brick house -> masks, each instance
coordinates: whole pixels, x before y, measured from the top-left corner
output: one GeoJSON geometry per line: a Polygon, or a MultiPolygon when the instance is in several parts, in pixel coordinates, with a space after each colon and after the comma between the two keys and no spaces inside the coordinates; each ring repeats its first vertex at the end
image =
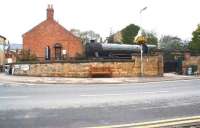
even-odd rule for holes
{"type": "Polygon", "coordinates": [[[109,43],[122,43],[122,34],[120,30],[119,32],[118,32],[114,34],[109,37],[108,38],[109,43]]]}
{"type": "Polygon", "coordinates": [[[5,62],[4,48],[6,40],[6,38],[5,37],[0,35],[0,71],[4,70],[3,69],[3,66],[5,62]]]}
{"type": "Polygon", "coordinates": [[[83,54],[83,46],[80,40],[80,39],[75,36],[54,20],[54,10],[52,5],[48,5],[47,12],[47,19],[24,34],[23,35],[23,49],[28,50],[42,60],[61,60],[67,58],[67,57],[74,58],[83,54]]]}

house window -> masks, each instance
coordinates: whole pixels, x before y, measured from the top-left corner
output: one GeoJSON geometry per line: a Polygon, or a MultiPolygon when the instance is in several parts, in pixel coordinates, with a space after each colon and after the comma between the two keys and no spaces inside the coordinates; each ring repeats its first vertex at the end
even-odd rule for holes
{"type": "Polygon", "coordinates": [[[45,49],[45,60],[50,60],[51,58],[51,51],[49,46],[48,45],[45,49]]]}

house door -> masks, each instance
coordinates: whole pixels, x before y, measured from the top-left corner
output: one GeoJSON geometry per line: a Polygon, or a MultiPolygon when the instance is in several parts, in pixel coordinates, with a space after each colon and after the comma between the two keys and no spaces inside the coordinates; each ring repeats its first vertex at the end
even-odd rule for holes
{"type": "Polygon", "coordinates": [[[57,60],[61,60],[61,48],[55,48],[55,59],[57,60]]]}
{"type": "Polygon", "coordinates": [[[61,52],[62,50],[62,46],[60,44],[56,43],[54,46],[55,50],[55,60],[61,60],[62,56],[61,52]]]}

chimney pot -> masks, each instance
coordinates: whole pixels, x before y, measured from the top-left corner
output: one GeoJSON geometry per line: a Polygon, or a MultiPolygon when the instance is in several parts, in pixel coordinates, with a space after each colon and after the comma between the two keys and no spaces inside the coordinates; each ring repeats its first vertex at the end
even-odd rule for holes
{"type": "Polygon", "coordinates": [[[54,15],[54,12],[53,5],[50,5],[49,3],[47,10],[47,20],[53,20],[54,18],[53,19],[54,15]]]}

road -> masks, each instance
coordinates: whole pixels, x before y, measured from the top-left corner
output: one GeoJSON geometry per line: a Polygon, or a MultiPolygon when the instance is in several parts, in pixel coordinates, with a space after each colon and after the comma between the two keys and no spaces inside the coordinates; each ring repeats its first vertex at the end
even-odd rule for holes
{"type": "Polygon", "coordinates": [[[120,124],[144,122],[145,121],[150,121],[174,118],[200,115],[200,80],[181,80],[177,81],[154,82],[146,83],[113,84],[80,85],[58,85],[42,84],[40,85],[36,84],[14,83],[0,83],[0,128],[73,128],[120,124]]]}

